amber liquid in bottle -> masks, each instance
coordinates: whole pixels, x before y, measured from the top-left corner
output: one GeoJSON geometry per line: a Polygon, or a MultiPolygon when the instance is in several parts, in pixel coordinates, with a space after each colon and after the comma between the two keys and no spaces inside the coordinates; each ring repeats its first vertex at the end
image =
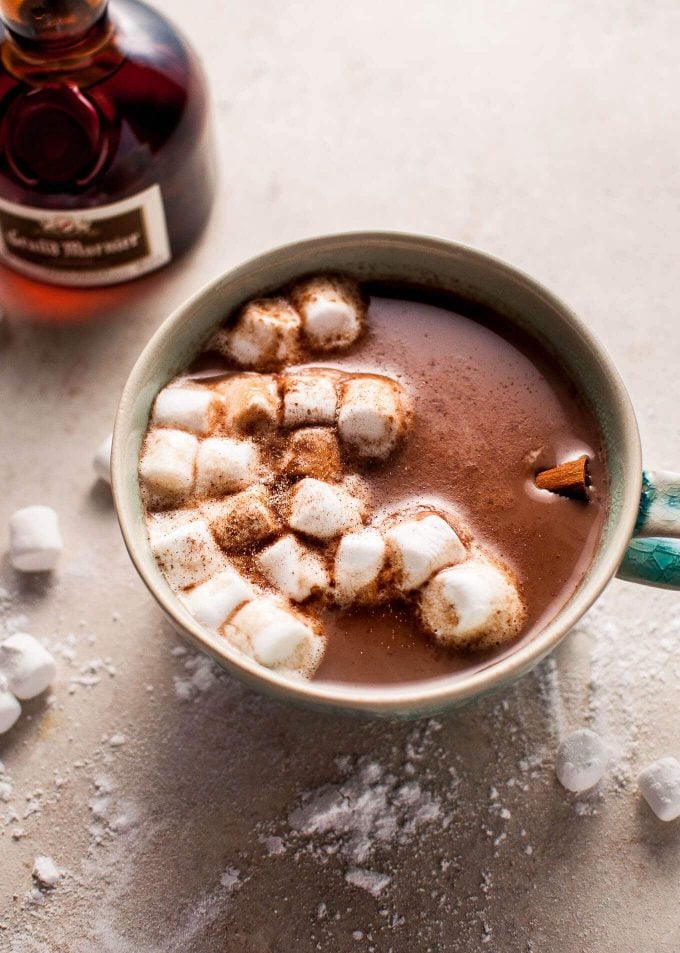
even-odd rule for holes
{"type": "Polygon", "coordinates": [[[0,0],[4,32],[0,34],[0,260],[14,269],[42,281],[82,287],[118,283],[153,270],[176,258],[196,240],[207,220],[213,199],[214,171],[205,82],[194,52],[162,15],[134,0],[77,0],[0,0]]]}

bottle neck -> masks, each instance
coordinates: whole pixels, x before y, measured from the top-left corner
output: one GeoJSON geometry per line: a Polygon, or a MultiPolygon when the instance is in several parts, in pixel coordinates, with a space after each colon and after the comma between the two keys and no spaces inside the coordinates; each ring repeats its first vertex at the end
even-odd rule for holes
{"type": "Polygon", "coordinates": [[[5,26],[4,42],[0,42],[0,66],[17,79],[38,86],[50,83],[74,82],[83,87],[99,82],[114,71],[124,60],[125,54],[118,41],[118,34],[108,12],[108,0],[0,0],[0,17],[5,26]]]}
{"type": "Polygon", "coordinates": [[[7,29],[10,39],[19,47],[27,51],[32,50],[66,50],[81,44],[93,34],[107,29],[107,10],[108,0],[0,0],[0,17],[7,29]]]}

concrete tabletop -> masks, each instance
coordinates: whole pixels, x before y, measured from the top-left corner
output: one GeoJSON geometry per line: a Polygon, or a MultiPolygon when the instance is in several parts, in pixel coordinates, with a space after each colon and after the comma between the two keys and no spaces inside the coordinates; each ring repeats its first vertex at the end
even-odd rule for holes
{"type": "Polygon", "coordinates": [[[639,798],[636,771],[661,754],[680,754],[678,718],[680,596],[614,582],[596,608],[540,669],[497,696],[435,721],[412,724],[369,723],[303,712],[255,696],[182,647],[135,574],[122,544],[106,486],[93,480],[91,455],[109,430],[123,383],[140,349],[164,317],[211,276],[272,245],[319,233],[364,228],[397,228],[445,236],[480,247],[535,275],[570,303],[601,338],[623,374],[638,412],[647,465],[680,469],[679,354],[680,114],[680,6],[665,0],[648,3],[427,2],[259,3],[166,0],[163,7],[191,36],[205,63],[215,101],[221,173],[219,200],[206,237],[194,253],[169,269],[123,289],[71,295],[0,273],[0,295],[8,316],[0,347],[0,526],[21,505],[44,502],[59,510],[66,545],[60,568],[46,581],[13,573],[5,556],[1,565],[0,632],[24,629],[41,637],[55,650],[60,670],[51,694],[27,704],[21,721],[0,742],[0,950],[18,953],[251,953],[495,951],[499,953],[676,953],[680,946],[680,823],[661,824],[639,798]],[[568,795],[554,779],[553,760],[559,734],[586,724],[603,733],[612,754],[607,779],[589,795],[568,795]],[[52,891],[35,891],[30,872],[38,855],[50,856],[63,874],[52,891]]]}

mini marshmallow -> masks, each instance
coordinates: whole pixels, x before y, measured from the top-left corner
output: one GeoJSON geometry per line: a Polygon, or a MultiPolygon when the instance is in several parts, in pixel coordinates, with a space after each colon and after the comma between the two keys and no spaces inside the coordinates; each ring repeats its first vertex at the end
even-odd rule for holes
{"type": "Polygon", "coordinates": [[[329,577],[323,561],[306,547],[301,544],[293,535],[285,535],[259,554],[259,562],[269,581],[295,602],[301,602],[308,598],[314,591],[326,591],[329,585],[329,577]]]}
{"type": "Polygon", "coordinates": [[[358,287],[346,279],[320,276],[298,284],[292,291],[292,298],[302,318],[303,334],[312,349],[323,351],[347,348],[357,339],[362,329],[365,309],[358,287]]]}
{"type": "Polygon", "coordinates": [[[221,553],[204,519],[196,518],[164,535],[151,539],[152,551],[169,584],[174,588],[183,588],[200,583],[223,567],[224,561],[221,553]]]}
{"type": "Polygon", "coordinates": [[[104,439],[95,452],[92,463],[96,476],[103,481],[109,484],[111,483],[111,476],[110,472],[111,458],[112,434],[104,439]]]}
{"type": "Polygon", "coordinates": [[[341,455],[337,435],[334,429],[326,427],[306,427],[295,431],[290,436],[287,449],[282,461],[282,469],[289,477],[298,478],[308,476],[328,481],[340,478],[342,471],[341,455]]]}
{"type": "Polygon", "coordinates": [[[659,819],[663,821],[671,821],[680,816],[680,762],[673,757],[664,757],[654,762],[642,771],[638,776],[638,787],[649,806],[659,819]]]}
{"type": "Polygon", "coordinates": [[[21,705],[13,693],[9,691],[7,680],[4,675],[0,674],[0,734],[7,732],[13,726],[20,716],[21,712],[21,705]]]}
{"type": "Polygon", "coordinates": [[[312,674],[323,655],[324,641],[294,613],[285,607],[281,601],[272,597],[261,597],[248,603],[235,614],[226,630],[230,642],[264,666],[271,668],[282,668],[301,671],[308,676],[312,674]]]}
{"type": "Polygon", "coordinates": [[[32,872],[32,876],[41,887],[49,889],[56,887],[62,875],[62,873],[51,858],[43,855],[39,855],[35,859],[32,872]]]}
{"type": "Polygon", "coordinates": [[[253,374],[241,374],[228,377],[215,386],[224,399],[225,411],[225,422],[228,430],[245,433],[265,432],[278,428],[281,406],[277,379],[271,375],[253,374]]]}
{"type": "Polygon", "coordinates": [[[246,490],[219,501],[210,502],[203,505],[202,510],[218,543],[227,551],[241,550],[250,548],[276,533],[280,527],[279,521],[270,504],[269,491],[263,486],[253,486],[246,490]]]}
{"type": "Polygon", "coordinates": [[[385,531],[385,535],[392,563],[396,573],[396,584],[401,591],[409,591],[422,585],[436,572],[445,566],[461,562],[466,558],[466,551],[458,536],[448,523],[439,514],[431,513],[398,522],[385,531]]]}
{"type": "Polygon", "coordinates": [[[283,380],[283,426],[294,427],[335,423],[338,399],[337,393],[338,373],[331,370],[313,368],[304,372],[286,375],[283,380]]]}
{"type": "Polygon", "coordinates": [[[508,571],[480,555],[438,572],[422,590],[420,605],[420,616],[425,629],[441,643],[458,647],[488,648],[516,638],[526,618],[526,608],[508,571]]]}
{"type": "Polygon", "coordinates": [[[252,440],[213,437],[204,440],[200,443],[196,459],[196,493],[208,495],[220,495],[244,489],[257,479],[259,464],[259,453],[252,440]]]}
{"type": "Polygon", "coordinates": [[[354,602],[373,602],[378,600],[377,581],[384,564],[386,547],[384,539],[378,530],[371,527],[363,530],[345,535],[341,539],[335,556],[334,576],[336,601],[341,605],[347,605],[354,602]]]}
{"type": "Polygon", "coordinates": [[[373,375],[358,375],[343,384],[341,388],[341,402],[338,418],[338,427],[341,439],[358,456],[371,459],[386,459],[392,452],[410,424],[410,415],[405,396],[399,384],[390,378],[373,375]]]}
{"type": "Polygon", "coordinates": [[[352,495],[340,486],[329,484],[314,478],[303,478],[292,490],[290,496],[290,513],[288,519],[289,526],[295,530],[321,540],[328,540],[348,531],[360,529],[366,510],[363,500],[352,495]]]}
{"type": "Polygon", "coordinates": [[[54,569],[63,548],[57,513],[49,506],[33,505],[16,511],[9,519],[10,543],[10,559],[14,568],[23,572],[42,572],[54,569]]]}
{"type": "Polygon", "coordinates": [[[204,437],[213,430],[218,420],[221,403],[219,396],[211,390],[198,387],[171,386],[160,391],[156,398],[153,409],[152,422],[159,427],[165,427],[189,431],[204,437]]]}
{"type": "Polygon", "coordinates": [[[53,657],[33,636],[23,633],[15,633],[0,643],[0,673],[6,678],[9,691],[22,700],[30,699],[42,693],[54,679],[56,674],[56,665],[53,657]]]}
{"type": "Polygon", "coordinates": [[[228,567],[182,596],[182,599],[190,613],[202,624],[212,629],[219,629],[241,605],[255,598],[256,592],[252,585],[232,567],[228,567]]]}
{"type": "Polygon", "coordinates": [[[281,298],[252,300],[242,310],[234,326],[218,332],[212,346],[225,354],[241,367],[262,368],[293,362],[297,355],[299,347],[300,316],[287,300],[281,298]]]}
{"type": "Polygon", "coordinates": [[[601,737],[589,729],[580,729],[574,731],[562,740],[557,751],[555,770],[558,779],[564,788],[573,792],[580,792],[588,790],[598,783],[605,771],[608,759],[607,751],[601,737]]]}
{"type": "Polygon", "coordinates": [[[181,430],[165,429],[156,429],[149,432],[144,445],[139,468],[141,478],[150,491],[164,499],[182,499],[190,494],[194,484],[195,461],[198,450],[198,441],[195,436],[181,430]]]}

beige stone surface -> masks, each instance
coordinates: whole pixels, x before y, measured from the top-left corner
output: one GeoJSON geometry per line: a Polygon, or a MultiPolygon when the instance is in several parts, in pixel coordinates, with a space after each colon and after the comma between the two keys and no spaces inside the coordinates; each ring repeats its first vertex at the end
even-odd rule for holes
{"type": "Polygon", "coordinates": [[[46,582],[15,574],[3,556],[2,584],[9,593],[0,622],[44,636],[59,652],[59,676],[51,697],[31,702],[16,729],[0,739],[0,756],[14,788],[0,807],[0,949],[20,953],[121,953],[307,953],[313,951],[560,953],[675,953],[680,946],[680,826],[657,822],[636,794],[634,774],[654,757],[679,753],[680,596],[614,583],[594,612],[541,669],[502,694],[428,725],[376,724],[296,711],[250,694],[196,658],[171,654],[178,642],[136,576],[121,543],[106,487],[94,483],[90,457],[111,426],[120,389],[141,347],[169,311],[216,273],[276,243],[324,232],[358,228],[394,228],[438,234],[479,246],[527,270],[565,297],[601,337],[623,373],[638,411],[648,465],[680,468],[678,362],[680,143],[680,8],[667,0],[628,3],[450,2],[236,2],[166,0],[164,7],[192,37],[205,62],[214,95],[220,146],[221,194],[207,237],[189,259],[125,289],[72,295],[0,273],[0,295],[8,316],[0,347],[0,527],[17,506],[43,502],[59,510],[66,547],[59,570],[46,582]],[[551,768],[558,733],[587,723],[604,733],[612,750],[612,768],[600,790],[580,800],[559,788],[551,768]],[[34,858],[49,854],[65,874],[42,905],[28,898],[34,858]],[[355,866],[392,878],[376,897],[358,885],[355,866]],[[296,813],[306,793],[322,791],[335,812],[296,813]]]}

